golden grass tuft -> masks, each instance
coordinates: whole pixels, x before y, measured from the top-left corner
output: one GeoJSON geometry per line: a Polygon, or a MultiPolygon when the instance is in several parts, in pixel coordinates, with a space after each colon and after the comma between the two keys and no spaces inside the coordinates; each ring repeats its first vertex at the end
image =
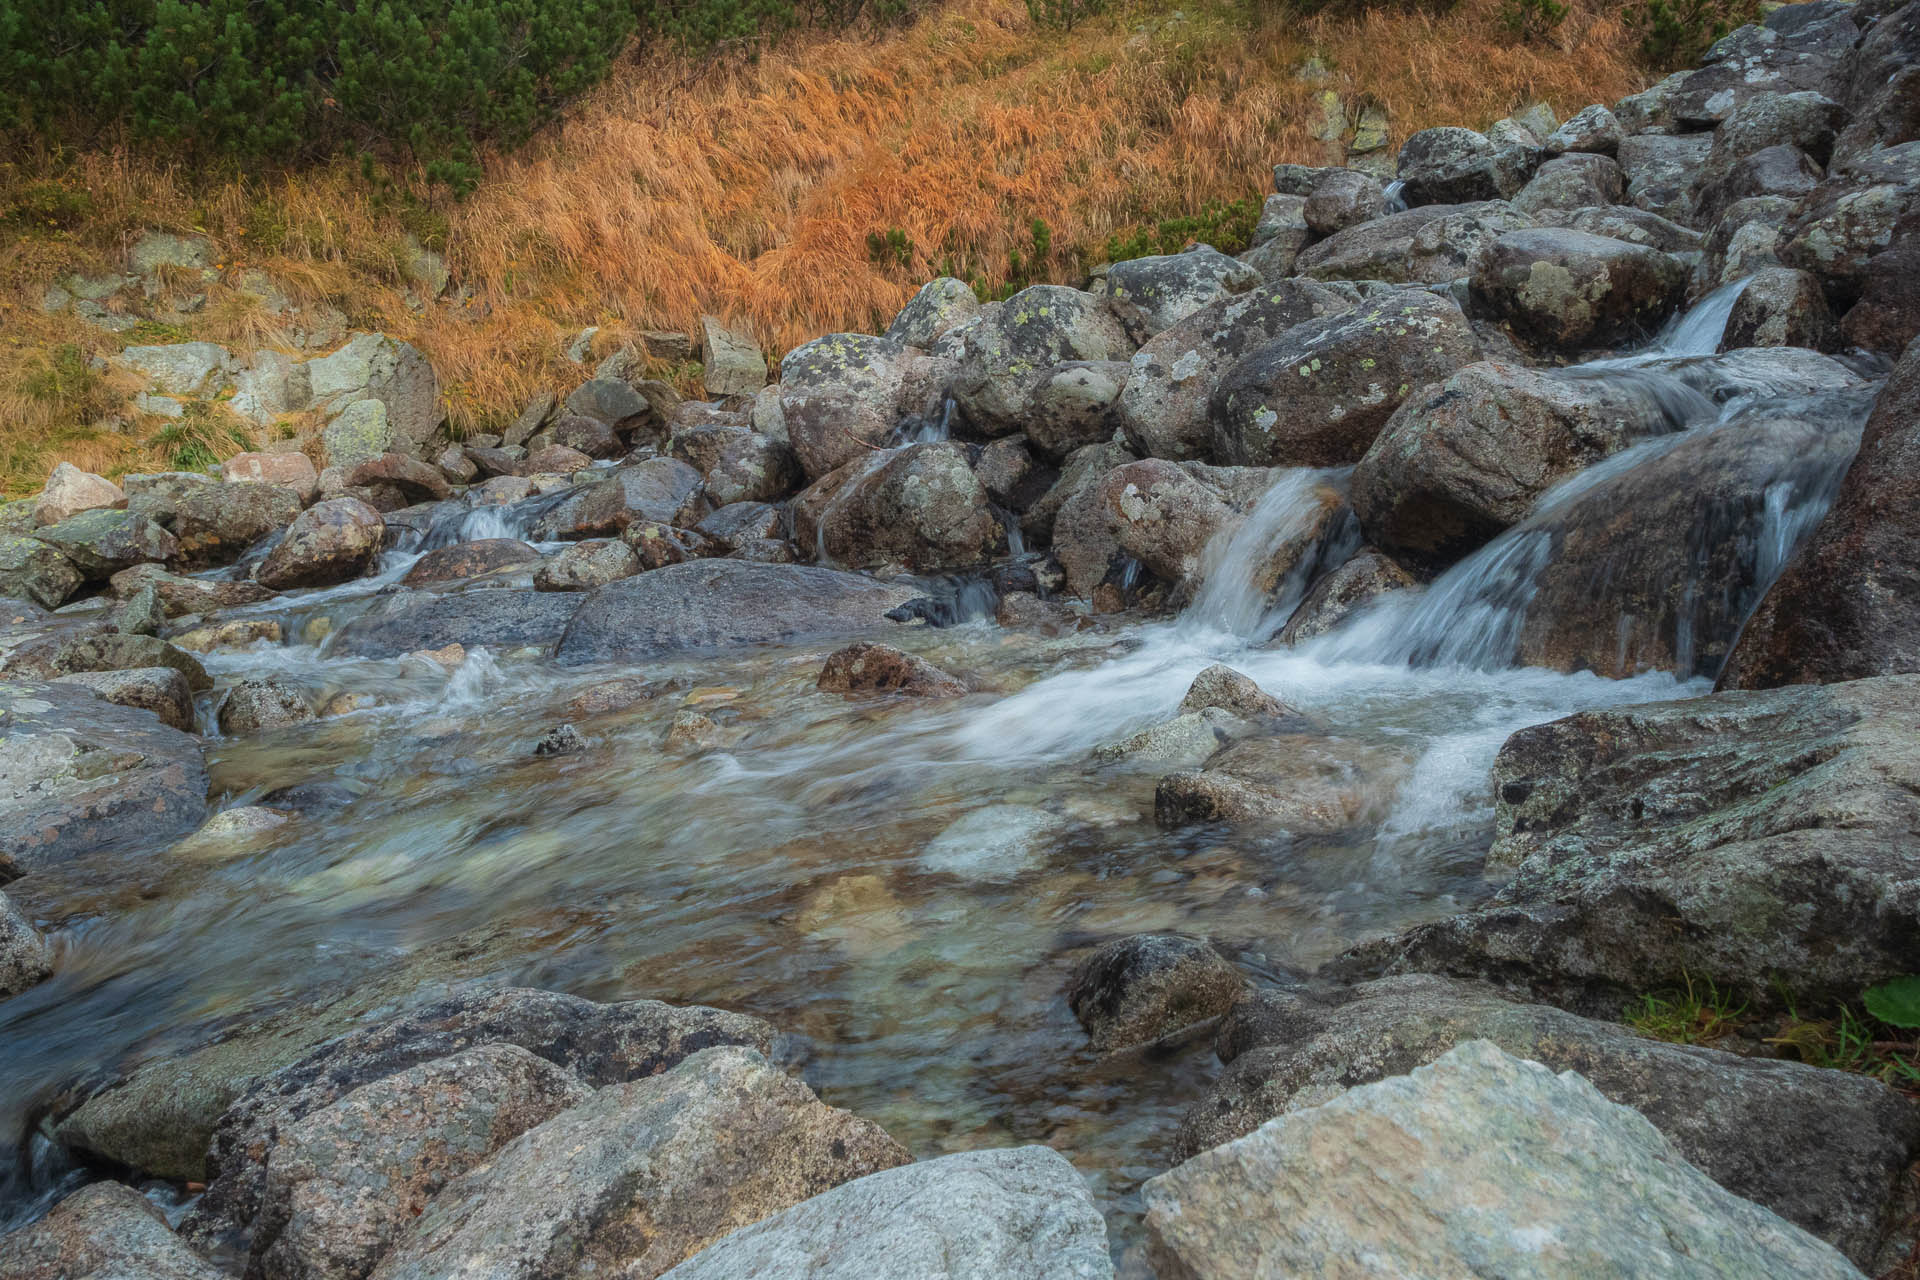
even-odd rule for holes
{"type": "MultiPolygon", "coordinates": [[[[0,413],[32,352],[62,342],[110,353],[119,343],[68,318],[40,315],[37,298],[62,273],[108,269],[147,226],[203,231],[214,238],[225,274],[192,324],[194,334],[246,349],[287,345],[286,327],[247,298],[239,268],[260,268],[298,304],[335,306],[357,328],[378,328],[421,346],[443,376],[450,418],[463,430],[510,418],[533,391],[587,376],[562,356],[569,335],[588,323],[607,327],[606,341],[650,327],[695,331],[701,313],[722,313],[748,325],[774,354],[826,331],[880,327],[925,279],[946,268],[999,284],[1037,217],[1051,229],[1052,255],[1037,274],[1066,279],[1093,264],[1109,236],[1133,226],[1269,190],[1272,163],[1325,159],[1312,135],[1323,90],[1388,109],[1394,140],[1443,122],[1480,126],[1540,98],[1563,114],[1635,89],[1630,36],[1610,13],[1577,2],[1554,48],[1517,44],[1499,23],[1500,0],[1466,0],[1445,16],[1393,12],[1340,21],[1201,4],[1181,19],[1139,8],[1063,33],[1035,28],[1020,0],[952,0],[897,31],[799,36],[754,59],[696,61],[663,52],[628,60],[566,120],[515,154],[490,158],[482,186],[457,205],[375,181],[344,165],[283,178],[200,186],[123,150],[0,169],[0,216],[37,183],[84,194],[90,210],[63,226],[24,226],[0,282],[0,413]],[[425,310],[407,306],[407,237],[444,248],[461,297],[425,310]],[[872,260],[867,236],[898,228],[912,244],[905,262],[872,260]],[[1316,56],[1328,73],[1319,81],[1298,74],[1316,56]]],[[[132,466],[155,424],[79,449],[86,423],[7,416],[0,424],[7,489],[29,489],[58,456],[132,466]]]]}

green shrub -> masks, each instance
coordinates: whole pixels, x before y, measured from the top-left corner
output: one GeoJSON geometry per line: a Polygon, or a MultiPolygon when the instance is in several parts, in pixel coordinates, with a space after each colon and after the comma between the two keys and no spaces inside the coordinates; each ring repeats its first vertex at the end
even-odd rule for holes
{"type": "Polygon", "coordinates": [[[1217,201],[1206,204],[1197,214],[1176,216],[1114,234],[1108,241],[1106,256],[1109,261],[1116,262],[1150,255],[1179,253],[1190,242],[1206,243],[1226,254],[1237,254],[1249,247],[1263,206],[1260,198],[1248,197],[1230,202],[1217,201]]]}
{"type": "Polygon", "coordinates": [[[1106,0],[1026,0],[1026,5],[1030,18],[1038,25],[1064,30],[1072,30],[1080,21],[1097,15],[1107,8],[1106,0]]]}
{"type": "Polygon", "coordinates": [[[1547,41],[1568,15],[1568,6],[1555,0],[1504,0],[1500,16],[1502,24],[1516,38],[1529,42],[1540,43],[1547,41]]]}
{"type": "Polygon", "coordinates": [[[1626,11],[1630,23],[1640,34],[1640,55],[1649,66],[1662,71],[1695,66],[1711,45],[1734,28],[1758,17],[1758,0],[1643,0],[1626,11]]]}

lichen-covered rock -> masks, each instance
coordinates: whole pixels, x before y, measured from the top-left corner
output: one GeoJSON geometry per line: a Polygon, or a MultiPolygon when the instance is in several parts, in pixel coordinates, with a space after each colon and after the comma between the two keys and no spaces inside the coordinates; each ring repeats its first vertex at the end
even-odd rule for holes
{"type": "Polygon", "coordinates": [[[101,508],[126,509],[128,497],[119,487],[103,477],[83,471],[67,462],[59,462],[49,475],[34,507],[34,525],[39,527],[57,524],[82,512],[101,508]]]}
{"type": "Polygon", "coordinates": [[[889,439],[908,407],[904,404],[911,356],[901,344],[863,334],[830,334],[794,348],[781,362],[780,405],[790,445],[807,477],[815,479],[870,453],[889,439]]]}
{"type": "Polygon", "coordinates": [[[1817,188],[1822,178],[1820,167],[1804,152],[1790,145],[1766,148],[1735,160],[1716,180],[1700,186],[1695,197],[1695,220],[1703,224],[1711,223],[1728,207],[1744,199],[1769,196],[1797,202],[1817,188]]]}
{"type": "Polygon", "coordinates": [[[1558,227],[1508,232],[1481,249],[1472,266],[1471,288],[1474,302],[1506,321],[1522,339],[1542,347],[1566,351],[1602,345],[1653,332],[1683,298],[1688,276],[1685,265],[1663,253],[1617,240],[1558,227]]]}
{"type": "Polygon", "coordinates": [[[1413,1070],[1469,1040],[1489,1040],[1511,1055],[1582,1074],[1609,1100],[1640,1112],[1672,1142],[1681,1155],[1729,1191],[1767,1207],[1873,1270],[1891,1197],[1920,1140],[1920,1109],[1878,1081],[1780,1059],[1751,1057],[1650,1039],[1611,1021],[1585,1019],[1546,1005],[1518,1002],[1490,988],[1428,975],[1404,975],[1326,991],[1264,989],[1236,1004],[1214,1039],[1227,1068],[1208,1096],[1188,1110],[1176,1152],[1184,1157],[1234,1139],[1334,1088],[1354,1087],[1413,1070]]]}
{"type": "Polygon", "coordinates": [[[1693,183],[1712,150],[1709,134],[1673,135],[1640,134],[1624,138],[1619,145],[1617,158],[1627,180],[1626,200],[1634,206],[1683,223],[1691,220],[1693,183]]]}
{"type": "Polygon", "coordinates": [[[1546,150],[1556,155],[1564,153],[1594,153],[1610,156],[1616,153],[1625,135],[1622,124],[1606,106],[1596,104],[1583,109],[1551,132],[1543,141],[1546,150]]]}
{"type": "Polygon", "coordinates": [[[1845,342],[1895,357],[1920,335],[1920,211],[1907,215],[1897,227],[1888,248],[1869,258],[1859,300],[1847,312],[1839,327],[1845,342]]]}
{"type": "Polygon", "coordinates": [[[1518,732],[1505,744],[1494,766],[1497,833],[1488,864],[1512,877],[1487,905],[1363,949],[1356,958],[1366,966],[1490,977],[1576,1009],[1613,1014],[1631,998],[1689,975],[1763,1011],[1788,1000],[1820,1008],[1854,999],[1863,987],[1909,971],[1920,928],[1920,861],[1909,835],[1920,814],[1920,760],[1907,727],[1920,707],[1920,676],[1896,676],[1588,712],[1518,732]]]}
{"type": "Polygon", "coordinates": [[[1315,184],[1302,209],[1302,214],[1307,224],[1317,235],[1328,236],[1354,225],[1380,217],[1385,209],[1384,191],[1379,181],[1372,176],[1347,169],[1334,169],[1326,172],[1315,184]]]}
{"type": "Polygon", "coordinates": [[[221,732],[230,736],[241,736],[310,722],[317,718],[312,702],[303,691],[280,679],[270,677],[241,681],[229,690],[218,710],[218,722],[221,732]]]}
{"type": "Polygon", "coordinates": [[[879,1276],[910,1276],[922,1280],[1112,1280],[1104,1223],[1084,1181],[1062,1155],[1037,1146],[962,1152],[882,1171],[851,1181],[724,1237],[665,1274],[673,1280],[871,1280],[879,1276]]]}
{"type": "Polygon", "coordinates": [[[1214,664],[1202,670],[1191,683],[1178,708],[1182,713],[1212,708],[1222,709],[1250,722],[1274,719],[1293,714],[1287,705],[1261,688],[1252,678],[1223,664],[1214,664]]]}
{"type": "Polygon", "coordinates": [[[1780,266],[1757,271],[1733,304],[1720,347],[1722,351],[1754,347],[1799,347],[1831,351],[1837,338],[1836,328],[1819,280],[1809,273],[1780,266]]]}
{"type": "Polygon", "coordinates": [[[390,424],[388,407],[380,400],[368,397],[346,402],[322,430],[320,437],[328,468],[349,468],[387,453],[401,444],[390,424]]]}
{"type": "Polygon", "coordinates": [[[635,1280],[649,1280],[731,1232],[857,1177],[910,1162],[907,1152],[875,1125],[821,1104],[805,1086],[771,1067],[754,1051],[730,1046],[697,1053],[663,1075],[607,1088],[502,1147],[486,1164],[453,1181],[435,1197],[374,1271],[375,1280],[418,1280],[469,1274],[474,1258],[486,1257],[491,1275],[548,1280],[571,1274],[584,1256],[635,1280]]]}
{"type": "Polygon", "coordinates": [[[1313,280],[1281,280],[1217,301],[1148,341],[1133,357],[1116,405],[1118,422],[1132,448],[1143,457],[1174,459],[1209,458],[1212,454],[1212,431],[1208,416],[1208,400],[1220,379],[1254,349],[1303,322],[1350,309],[1352,304],[1313,280]]]}
{"type": "Polygon", "coordinates": [[[1442,379],[1478,357],[1478,345],[1464,316],[1453,304],[1427,293],[1408,290],[1378,294],[1351,311],[1303,323],[1253,350],[1220,381],[1209,402],[1216,457],[1223,462],[1253,465],[1330,466],[1357,463],[1389,417],[1414,390],[1442,379]]]}
{"type": "Polygon", "coordinates": [[[1820,277],[1831,299],[1845,304],[1858,298],[1866,286],[1869,262],[1891,246],[1899,220],[1911,213],[1920,194],[1920,155],[1916,155],[1904,171],[1885,173],[1870,169],[1859,175],[1835,175],[1802,200],[1781,233],[1779,253],[1783,263],[1810,271],[1820,277]]]}
{"type": "MultiPolygon", "coordinates": [[[[439,427],[442,417],[437,380],[430,364],[417,349],[379,333],[358,334],[335,352],[305,363],[313,408],[331,411],[344,410],[369,401],[382,405],[381,423],[390,442],[370,451],[374,456],[393,447],[405,452],[417,452],[439,427]]],[[[331,465],[345,465],[346,459],[333,453],[333,439],[327,437],[331,465]]],[[[361,409],[369,429],[373,415],[361,409]]]]}
{"type": "Polygon", "coordinates": [[[261,539],[287,526],[302,513],[302,498],[294,490],[262,482],[239,481],[207,486],[189,493],[177,503],[172,527],[183,560],[190,564],[207,565],[231,562],[261,539]]]}
{"type": "Polygon", "coordinates": [[[188,735],[159,724],[150,712],[114,705],[81,688],[57,684],[35,684],[16,677],[0,683],[0,722],[7,732],[0,739],[0,853],[30,870],[96,851],[151,850],[198,826],[205,814],[208,779],[199,744],[188,735]]]}
{"type": "Polygon", "coordinates": [[[725,554],[734,548],[731,544],[723,544],[698,528],[685,529],[650,521],[639,521],[627,526],[620,539],[636,558],[634,572],[644,572],[687,561],[725,554]]]}
{"type": "Polygon", "coordinates": [[[0,533],[0,596],[29,599],[49,609],[58,607],[82,585],[82,575],[60,551],[36,538],[17,534],[0,533]]]}
{"type": "Polygon", "coordinates": [[[1482,244],[1506,231],[1534,226],[1535,220],[1502,200],[1459,205],[1428,205],[1350,227],[1302,251],[1295,265],[1298,274],[1321,280],[1385,281],[1414,284],[1444,283],[1460,278],[1482,244]]]}
{"type": "Polygon", "coordinates": [[[804,481],[804,475],[795,453],[787,443],[756,432],[749,432],[727,441],[704,478],[706,498],[718,506],[771,501],[783,497],[804,481]]]}
{"type": "Polygon", "coordinates": [[[1920,339],[1907,350],[1878,397],[1831,509],[1749,619],[1720,676],[1720,688],[1744,689],[1920,672],[1920,493],[1920,339]]]}
{"type": "Polygon", "coordinates": [[[1712,133],[1712,146],[1695,182],[1702,190],[1726,178],[1738,162],[1768,148],[1786,146],[1807,154],[1816,164],[1823,164],[1831,157],[1835,139],[1845,113],[1839,104],[1817,92],[1766,93],[1742,101],[1712,133]]]}
{"type": "Polygon", "coordinates": [[[1137,348],[1119,317],[1099,297],[1061,286],[1036,284],[988,310],[966,329],[953,395],[971,425],[988,436],[1011,434],[1024,429],[1039,374],[1063,361],[1127,360],[1137,348]]]}
{"type": "Polygon", "coordinates": [[[1567,210],[1542,210],[1536,215],[1541,225],[1562,226],[1596,235],[1602,235],[1678,255],[1695,253],[1703,248],[1704,234],[1659,215],[1628,206],[1615,205],[1567,210]]]}
{"type": "Polygon", "coordinates": [[[122,670],[78,672],[54,677],[56,683],[76,685],[90,690],[104,700],[119,705],[153,712],[161,723],[171,728],[191,733],[195,728],[192,688],[185,674],[171,667],[148,667],[122,670]]]}
{"type": "Polygon", "coordinates": [[[1222,527],[1235,520],[1235,512],[1218,492],[1175,463],[1159,459],[1147,459],[1118,467],[1101,481],[1099,498],[1115,542],[1156,576],[1169,583],[1181,583],[1197,577],[1205,547],[1222,527]]]}
{"type": "Polygon", "coordinates": [[[951,443],[910,445],[848,466],[823,478],[794,500],[795,538],[803,546],[817,546],[823,562],[850,568],[884,571],[935,572],[972,566],[986,561],[1004,536],[985,491],[967,461],[965,447],[951,443]]]}
{"type": "Polygon", "coordinates": [[[575,543],[540,564],[533,574],[533,585],[536,591],[587,591],[641,571],[640,559],[631,548],[619,540],[590,540],[575,543]]]}
{"type": "Polygon", "coordinates": [[[254,576],[261,585],[277,590],[334,584],[360,575],[373,563],[383,542],[385,525],[378,511],[357,499],[346,497],[322,501],[296,517],[281,540],[257,567],[254,576]]]}
{"type": "Polygon", "coordinates": [[[865,693],[886,693],[912,697],[945,698],[964,696],[968,691],[964,683],[925,659],[890,646],[871,642],[861,642],[841,648],[828,656],[815,685],[820,691],[846,694],[865,693]]]}
{"type": "Polygon", "coordinates": [[[525,542],[512,538],[491,538],[458,543],[428,551],[420,557],[401,580],[401,586],[416,587],[440,582],[455,581],[495,572],[500,569],[535,565],[541,560],[540,553],[525,542]]]}
{"type": "Polygon", "coordinates": [[[1204,244],[1181,253],[1133,259],[1112,264],[1106,276],[1107,299],[1117,314],[1143,339],[1160,333],[1221,298],[1246,291],[1260,282],[1258,271],[1204,244]]]}
{"type": "Polygon", "coordinates": [[[1802,1276],[1838,1280],[1859,1275],[1838,1251],[1761,1207],[1727,1192],[1687,1162],[1646,1118],[1607,1099],[1581,1076],[1510,1057],[1489,1041],[1469,1041],[1410,1073],[1354,1088],[1322,1104],[1278,1117],[1246,1137],[1201,1154],[1144,1185],[1148,1231],[1162,1273],[1227,1278],[1278,1275],[1520,1275],[1563,1280],[1606,1274],[1802,1276]]]}
{"type": "Polygon", "coordinates": [[[1120,939],[1106,945],[1076,966],[1066,989],[1066,1001],[1097,1050],[1108,1051],[1145,1044],[1227,1012],[1246,985],[1238,971],[1208,943],[1175,935],[1149,934],[1120,939]]]}
{"type": "Polygon", "coordinates": [[[34,536],[58,549],[88,581],[101,581],[122,570],[143,563],[167,563],[177,558],[180,551],[178,541],[161,524],[135,512],[97,507],[37,530],[34,536]]]}
{"type": "Polygon", "coordinates": [[[252,1242],[250,1269],[260,1275],[318,1280],[361,1280],[441,1188],[526,1131],[592,1096],[593,1090],[573,1074],[513,1044],[492,1043],[465,1049],[368,1083],[275,1134],[266,1156],[266,1184],[252,1242]]]}
{"type": "Polygon", "coordinates": [[[1611,157],[1585,153],[1576,153],[1557,158],[1546,163],[1513,199],[1513,208],[1537,218],[1553,210],[1573,210],[1614,205],[1624,196],[1625,176],[1611,157]]]}
{"type": "Polygon", "coordinates": [[[676,459],[657,457],[617,469],[606,479],[583,485],[536,521],[530,535],[537,541],[615,537],[636,520],[690,525],[706,514],[700,472],[676,459]]]}
{"type": "MultiPolygon", "coordinates": [[[[52,952],[41,934],[4,893],[0,893],[0,1000],[12,996],[44,980],[53,970],[52,952]]],[[[4,1241],[0,1241],[0,1254],[4,1254],[4,1241]]]]}
{"type": "Polygon", "coordinates": [[[1354,471],[1351,487],[1353,505],[1365,535],[1372,543],[1425,566],[1444,567],[1523,519],[1550,486],[1646,436],[1672,430],[1712,411],[1710,401],[1655,379],[1587,376],[1496,362],[1470,364],[1439,385],[1424,388],[1396,411],[1354,471]]]}
{"type": "Polygon", "coordinates": [[[1129,378],[1129,364],[1119,361],[1063,361],[1040,374],[1032,393],[1032,413],[1023,431],[1025,439],[1044,456],[1057,462],[1083,447],[1111,439],[1119,423],[1117,403],[1129,378]]]}
{"type": "Polygon", "coordinates": [[[1425,129],[1408,138],[1399,154],[1396,176],[1402,184],[1402,195],[1409,205],[1458,204],[1505,199],[1517,193],[1546,154],[1538,148],[1517,147],[1496,148],[1484,135],[1458,126],[1425,129]]]}
{"type": "Polygon", "coordinates": [[[702,316],[704,385],[711,396],[750,395],[768,383],[766,358],[751,335],[741,328],[730,326],[714,316],[702,316]]]}
{"type": "Polygon", "coordinates": [[[0,1238],[0,1273],[12,1280],[220,1280],[224,1274],[176,1238],[159,1209],[136,1190],[119,1182],[103,1181],[90,1184],[67,1196],[41,1220],[0,1238]]]}
{"type": "Polygon", "coordinates": [[[1305,196],[1278,194],[1267,197],[1253,235],[1252,247],[1238,255],[1240,261],[1255,269],[1266,281],[1275,282],[1293,276],[1298,255],[1315,237],[1304,216],[1305,196]]]}
{"type": "Polygon", "coordinates": [[[963,281],[950,277],[941,277],[929,282],[920,289],[895,318],[883,337],[902,346],[929,350],[936,341],[955,327],[977,316],[980,311],[980,303],[972,288],[963,281]]]}

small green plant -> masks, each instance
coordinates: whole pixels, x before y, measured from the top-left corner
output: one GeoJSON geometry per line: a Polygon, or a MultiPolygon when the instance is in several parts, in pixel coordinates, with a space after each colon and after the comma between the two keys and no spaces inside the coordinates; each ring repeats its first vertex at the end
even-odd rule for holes
{"type": "Polygon", "coordinates": [[[1108,241],[1106,255],[1109,261],[1117,262],[1149,255],[1178,253],[1190,243],[1207,243],[1226,254],[1238,253],[1249,247],[1260,215],[1262,202],[1258,198],[1248,197],[1239,200],[1209,202],[1196,213],[1171,217],[1115,234],[1108,241]]]}
{"type": "Polygon", "coordinates": [[[202,470],[253,446],[249,432],[240,422],[222,409],[204,402],[189,402],[180,417],[170,421],[155,434],[151,443],[161,451],[171,469],[183,471],[202,470]]]}
{"type": "Polygon", "coordinates": [[[1909,975],[1869,988],[1863,993],[1862,1002],[1867,1012],[1882,1023],[1903,1029],[1920,1029],[1920,975],[1909,975]]]}
{"type": "Polygon", "coordinates": [[[128,345],[155,345],[183,343],[191,340],[191,333],[184,327],[155,320],[146,319],[137,322],[125,335],[128,345]]]}
{"type": "Polygon", "coordinates": [[[910,267],[914,248],[912,241],[902,229],[895,227],[884,232],[874,231],[867,234],[867,244],[870,260],[877,266],[883,267],[894,266],[905,268],[910,267]]]}
{"type": "Polygon", "coordinates": [[[58,411],[72,409],[74,417],[78,415],[78,407],[96,400],[103,381],[81,348],[73,344],[62,344],[43,354],[21,380],[20,387],[27,396],[58,411]]]}
{"type": "Polygon", "coordinates": [[[1049,223],[1036,216],[1028,226],[1029,239],[1026,253],[1017,247],[1009,251],[1007,269],[1003,283],[997,287],[991,287],[971,272],[965,277],[983,303],[1004,300],[1032,284],[1044,281],[1044,269],[1052,255],[1052,233],[1049,223]]]}
{"type": "Polygon", "coordinates": [[[1036,25],[1070,31],[1080,22],[1104,11],[1107,6],[1106,0],[1026,0],[1026,7],[1030,17],[1036,25]]]}
{"type": "Polygon", "coordinates": [[[1568,6],[1555,0],[1504,0],[1500,16],[1501,24],[1516,38],[1529,43],[1547,43],[1568,14],[1568,6]]]}
{"type": "Polygon", "coordinates": [[[1642,0],[1625,11],[1629,24],[1640,33],[1640,55],[1655,70],[1671,70],[1695,65],[1713,43],[1736,27],[1759,16],[1758,0],[1642,0]]]}
{"type": "Polygon", "coordinates": [[[1630,1027],[1649,1037],[1681,1044],[1712,1044],[1739,1031],[1748,1006],[1746,1002],[1734,1003],[1709,980],[1697,985],[1689,975],[1683,975],[1683,984],[1678,990],[1644,995],[1625,1011],[1624,1020],[1630,1027]]]}

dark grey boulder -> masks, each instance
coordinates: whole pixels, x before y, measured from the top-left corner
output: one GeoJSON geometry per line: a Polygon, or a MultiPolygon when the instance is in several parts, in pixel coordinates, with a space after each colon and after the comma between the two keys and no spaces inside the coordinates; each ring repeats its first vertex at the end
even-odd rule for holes
{"type": "Polygon", "coordinates": [[[1502,200],[1460,205],[1429,205],[1353,226],[1301,251],[1295,264],[1296,273],[1325,281],[1349,280],[1431,284],[1443,283],[1465,276],[1468,262],[1483,243],[1503,232],[1535,225],[1535,220],[1502,200]]]}
{"type": "Polygon", "coordinates": [[[1109,1051],[1147,1043],[1224,1014],[1241,994],[1246,982],[1237,970],[1207,942],[1169,934],[1151,934],[1119,939],[1104,946],[1077,965],[1066,988],[1066,1000],[1096,1049],[1109,1051]]]}
{"type": "Polygon", "coordinates": [[[1551,210],[1571,210],[1610,206],[1618,203],[1624,195],[1624,176],[1617,163],[1608,156],[1579,153],[1559,157],[1546,163],[1513,199],[1514,208],[1537,218],[1551,210]]]}
{"type": "Polygon", "coordinates": [[[1721,351],[1755,347],[1801,347],[1824,351],[1833,349],[1837,338],[1834,321],[1818,279],[1808,272],[1774,266],[1756,272],[1735,301],[1721,343],[1721,351]]]}
{"type": "MultiPolygon", "coordinates": [[[[569,394],[565,403],[566,414],[549,426],[558,441],[576,448],[581,446],[560,436],[560,426],[568,416],[582,417],[598,423],[611,432],[631,431],[645,420],[652,408],[647,399],[624,379],[608,377],[589,380],[569,394]]],[[[583,450],[593,456],[612,456],[583,450]]]]}
{"type": "Polygon", "coordinates": [[[530,535],[538,541],[615,537],[634,521],[655,521],[669,524],[694,523],[706,513],[701,498],[702,476],[692,466],[673,458],[654,458],[614,470],[609,477],[580,487],[536,521],[530,535]]]}
{"type": "Polygon", "coordinates": [[[1379,181],[1369,175],[1346,169],[1337,169],[1326,172],[1315,185],[1302,210],[1306,223],[1317,235],[1326,236],[1381,216],[1385,209],[1384,191],[1379,181]]]}
{"type": "Polygon", "coordinates": [[[1540,347],[1567,352],[1651,334],[1682,299],[1689,275],[1684,265],[1670,256],[1626,242],[1566,229],[1544,228],[1509,232],[1482,248],[1474,261],[1470,287],[1475,304],[1508,323],[1520,339],[1540,347]]]}
{"type": "Polygon", "coordinates": [[[1701,224],[1710,224],[1728,207],[1741,200],[1762,196],[1772,196],[1797,201],[1814,191],[1823,177],[1822,170],[1812,158],[1796,147],[1783,145],[1765,148],[1733,161],[1720,176],[1702,185],[1696,193],[1694,219],[1701,224]]]}
{"type": "Polygon", "coordinates": [[[341,656],[381,658],[422,650],[436,650],[457,642],[464,647],[513,648],[551,645],[558,639],[582,601],[577,593],[494,589],[442,594],[407,592],[394,597],[340,627],[329,643],[327,652],[341,656]]]}
{"type": "Polygon", "coordinates": [[[1688,222],[1692,217],[1692,193],[1694,181],[1712,151],[1710,135],[1664,135],[1644,134],[1625,138],[1620,145],[1617,158],[1627,180],[1627,199],[1632,205],[1677,221],[1688,222]]]}
{"type": "Polygon", "coordinates": [[[1106,275],[1106,296],[1111,307],[1141,340],[1164,331],[1220,298],[1245,291],[1260,282],[1260,272],[1206,245],[1198,245],[1181,253],[1127,260],[1111,264],[1106,275]]]}

